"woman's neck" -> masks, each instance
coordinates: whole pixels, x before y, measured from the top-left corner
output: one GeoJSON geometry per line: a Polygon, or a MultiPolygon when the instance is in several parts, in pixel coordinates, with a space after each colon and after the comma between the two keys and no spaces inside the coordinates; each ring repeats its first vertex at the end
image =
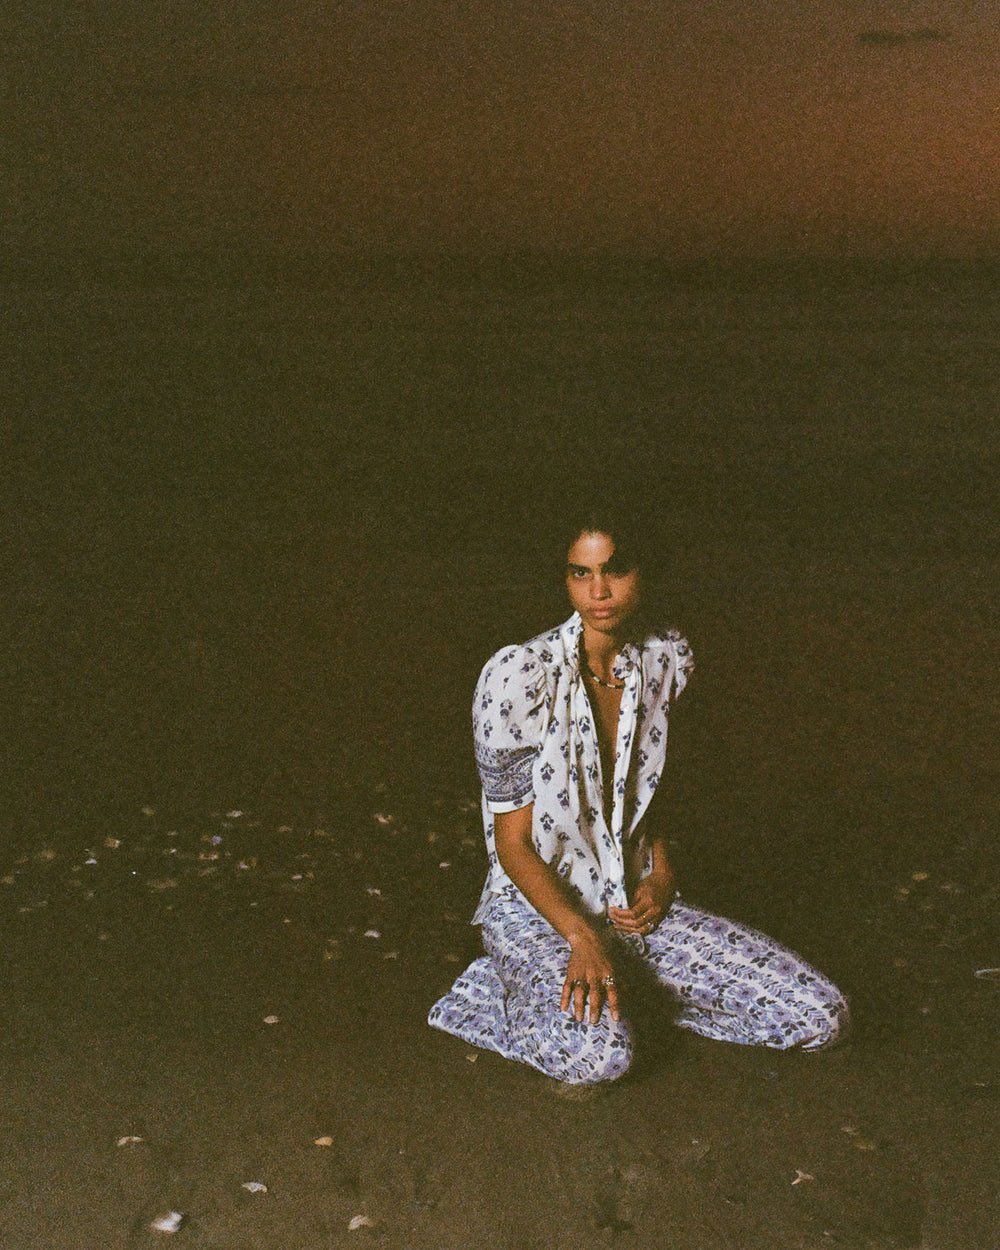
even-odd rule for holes
{"type": "Polygon", "coordinates": [[[585,624],[583,629],[582,640],[585,660],[592,672],[606,679],[610,678],[614,662],[623,645],[623,639],[617,634],[590,631],[585,624]]]}

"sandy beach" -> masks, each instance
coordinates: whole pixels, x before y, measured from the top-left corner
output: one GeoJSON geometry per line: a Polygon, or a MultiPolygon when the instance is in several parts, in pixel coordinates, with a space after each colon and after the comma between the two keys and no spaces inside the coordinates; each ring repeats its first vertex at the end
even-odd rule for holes
{"type": "MultiPolygon", "coordinates": [[[[933,632],[914,606],[865,616],[845,655],[852,682],[831,690],[828,634],[845,635],[837,620],[817,611],[825,591],[812,570],[813,600],[796,614],[771,585],[742,600],[756,626],[798,648],[793,716],[777,705],[784,680],[762,661],[714,666],[675,731],[690,819],[678,849],[686,892],[771,931],[831,972],[852,996],[857,1030],[843,1047],[818,1056],[742,1050],[671,1032],[628,1079],[580,1102],[540,1076],[427,1029],[425,1010],[478,948],[468,919],[484,872],[476,795],[471,786],[433,795],[386,779],[329,805],[324,823],[281,824],[251,809],[180,816],[151,806],[42,842],[23,841],[3,875],[5,1174],[0,1229],[9,1247],[134,1247],[161,1243],[209,1247],[581,1247],[620,1241],[688,1247],[988,1247],[996,1230],[996,1050],[1000,973],[975,975],[995,963],[996,850],[982,821],[988,796],[973,792],[987,709],[962,663],[943,667],[929,648],[902,705],[868,677],[890,674],[901,634],[933,632]],[[176,1235],[151,1230],[151,1222],[173,1211],[184,1217],[176,1235]],[[963,838],[939,836],[960,822],[963,838]]],[[[984,605],[967,596],[964,607],[934,608],[934,631],[957,639],[984,605]]],[[[974,570],[949,570],[953,586],[974,595],[974,570]]]]}
{"type": "Polygon", "coordinates": [[[996,788],[996,561],[985,539],[990,436],[983,291],[933,299],[919,282],[911,299],[845,287],[770,296],[690,289],[669,298],[571,290],[389,301],[371,328],[374,295],[313,325],[316,292],[256,293],[23,293],[18,405],[33,394],[44,418],[25,425],[8,513],[15,561],[5,613],[9,724],[0,890],[4,1000],[0,1244],[13,1250],[132,1250],[149,1245],[251,1250],[377,1245],[396,1250],[581,1250],[615,1243],[680,1250],[989,1250],[1000,1242],[996,788]],[[585,1100],[426,1027],[427,1008],[480,948],[470,921],[485,870],[467,711],[476,673],[490,651],[561,619],[509,551],[498,552],[484,493],[501,468],[520,490],[532,465],[575,446],[576,426],[552,413],[620,412],[624,396],[639,438],[670,430],[670,456],[642,470],[671,526],[676,574],[670,620],[689,635],[699,668],[673,719],[668,772],[679,813],[674,852],[685,896],[772,933],[832,976],[852,999],[854,1035],[830,1054],[774,1053],[722,1046],[666,1030],[627,1079],[585,1100]],[[513,408],[520,440],[509,445],[485,432],[513,408]],[[633,318],[604,337],[603,299],[633,318]],[[354,425],[334,439],[332,418],[350,409],[354,425]]]}

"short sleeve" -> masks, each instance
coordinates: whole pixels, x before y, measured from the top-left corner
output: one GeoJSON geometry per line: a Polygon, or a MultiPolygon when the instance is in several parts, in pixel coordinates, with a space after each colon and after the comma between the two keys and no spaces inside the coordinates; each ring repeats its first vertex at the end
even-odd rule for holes
{"type": "Polygon", "coordinates": [[[476,688],[473,706],[473,724],[476,761],[487,805],[492,812],[517,810],[533,802],[533,765],[541,746],[546,724],[545,671],[538,657],[523,646],[500,650],[484,667],[476,688]]]}
{"type": "Polygon", "coordinates": [[[688,641],[675,631],[670,631],[667,636],[673,647],[675,662],[673,688],[671,697],[675,698],[682,692],[694,670],[694,658],[688,641]]]}

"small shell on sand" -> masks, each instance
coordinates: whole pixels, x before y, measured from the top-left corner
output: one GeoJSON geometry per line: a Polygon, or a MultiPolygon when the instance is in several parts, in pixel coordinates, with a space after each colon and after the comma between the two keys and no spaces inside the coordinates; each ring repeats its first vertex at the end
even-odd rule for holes
{"type": "Polygon", "coordinates": [[[184,1220],[184,1215],[176,1211],[170,1211],[152,1220],[150,1227],[153,1231],[167,1233],[176,1233],[181,1227],[184,1220]]]}

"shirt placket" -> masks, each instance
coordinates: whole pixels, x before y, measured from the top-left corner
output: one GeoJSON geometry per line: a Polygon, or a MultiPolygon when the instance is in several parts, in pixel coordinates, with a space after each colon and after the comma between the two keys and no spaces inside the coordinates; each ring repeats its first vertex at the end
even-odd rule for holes
{"type": "MultiPolygon", "coordinates": [[[[626,687],[623,691],[616,738],[612,790],[611,827],[608,831],[611,845],[610,853],[614,859],[613,871],[606,873],[607,900],[610,905],[623,908],[628,906],[625,884],[624,850],[622,833],[624,802],[624,787],[618,783],[626,777],[635,725],[636,689],[636,678],[634,668],[628,675],[626,687]]],[[[601,808],[601,819],[603,824],[603,802],[601,808]]],[[[603,794],[603,777],[600,788],[603,794]]]]}
{"type": "Polygon", "coordinates": [[[633,664],[628,674],[626,685],[622,695],[622,702],[619,716],[615,755],[612,801],[612,834],[618,846],[622,847],[624,840],[624,806],[626,791],[626,783],[636,725],[636,711],[638,704],[638,665],[633,664]]]}
{"type": "Polygon", "coordinates": [[[585,718],[592,727],[590,733],[584,736],[585,752],[585,788],[588,806],[593,810],[595,827],[590,829],[593,847],[604,879],[607,901],[614,906],[627,906],[624,888],[624,864],[620,839],[614,834],[614,819],[615,801],[613,796],[611,825],[609,829],[603,802],[603,775],[596,729],[596,718],[581,676],[577,674],[572,686],[571,697],[573,708],[571,718],[579,725],[585,718]]]}

